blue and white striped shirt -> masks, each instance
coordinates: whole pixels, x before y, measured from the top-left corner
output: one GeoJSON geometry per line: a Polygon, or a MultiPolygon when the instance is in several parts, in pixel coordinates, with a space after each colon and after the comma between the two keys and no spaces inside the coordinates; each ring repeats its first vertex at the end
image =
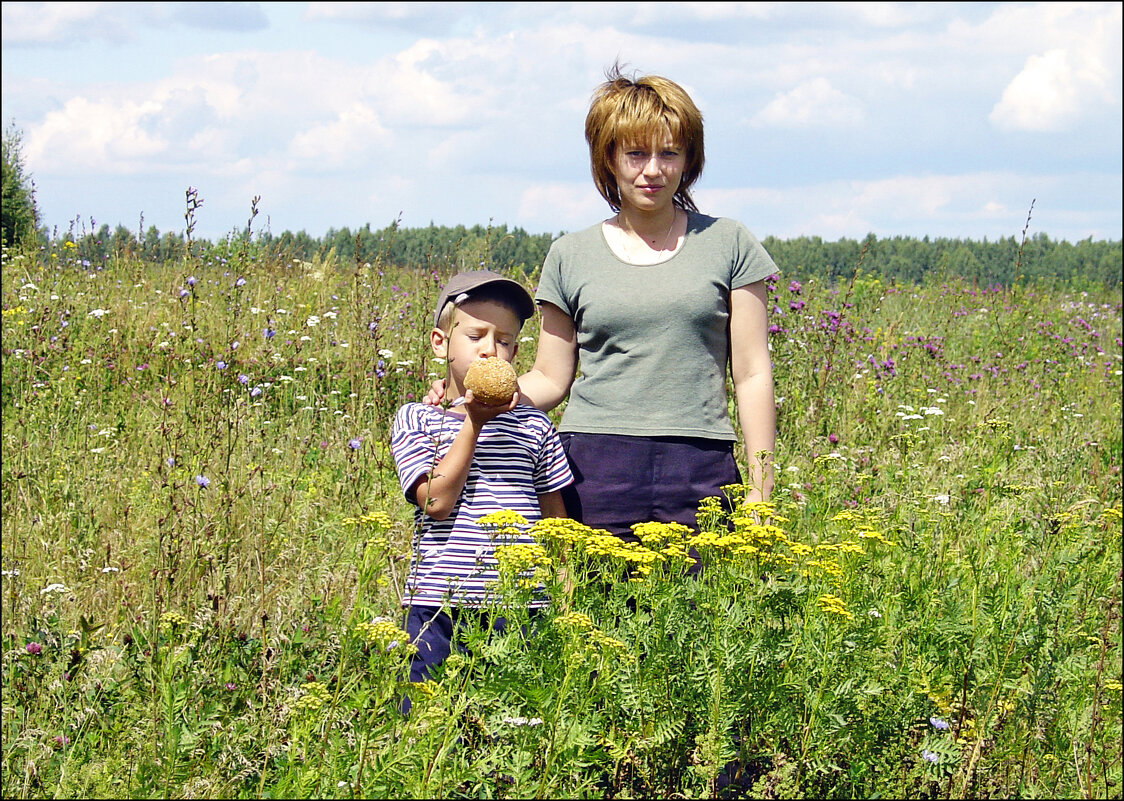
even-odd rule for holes
{"type": "MultiPolygon", "coordinates": [[[[446,601],[455,606],[478,606],[494,600],[494,585],[498,578],[492,537],[475,523],[481,517],[502,510],[516,512],[531,523],[541,518],[538,495],[560,490],[574,481],[557,433],[547,415],[533,407],[521,405],[490,420],[481,430],[466,483],[449,517],[439,522],[416,509],[413,556],[402,605],[442,606],[446,601]]],[[[408,403],[398,410],[391,430],[391,446],[400,484],[409,502],[417,504],[410,489],[446,455],[465,418],[419,403],[408,403]]],[[[504,542],[534,542],[523,534],[517,539],[504,542]]],[[[545,598],[530,605],[546,605],[545,598]]]]}

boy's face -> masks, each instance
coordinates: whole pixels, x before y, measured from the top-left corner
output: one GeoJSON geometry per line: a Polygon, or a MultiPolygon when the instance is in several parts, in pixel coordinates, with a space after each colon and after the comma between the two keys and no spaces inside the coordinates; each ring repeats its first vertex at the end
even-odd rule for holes
{"type": "Polygon", "coordinates": [[[517,315],[500,304],[487,300],[474,301],[470,299],[454,309],[451,330],[447,333],[438,328],[431,330],[431,345],[434,353],[437,357],[446,359],[448,367],[446,397],[457,397],[464,394],[463,379],[472,361],[495,356],[510,362],[515,358],[521,324],[517,315]]]}

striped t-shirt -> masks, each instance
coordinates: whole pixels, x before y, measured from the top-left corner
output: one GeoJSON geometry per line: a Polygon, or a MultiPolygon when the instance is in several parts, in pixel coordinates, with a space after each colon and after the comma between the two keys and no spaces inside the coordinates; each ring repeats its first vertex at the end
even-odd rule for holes
{"type": "MultiPolygon", "coordinates": [[[[498,574],[493,549],[497,543],[475,522],[485,515],[504,510],[516,512],[531,523],[541,518],[538,496],[567,486],[574,481],[557,433],[547,415],[533,407],[521,405],[490,420],[481,430],[466,483],[449,517],[439,522],[416,509],[413,555],[402,604],[440,606],[447,602],[455,606],[479,606],[493,601],[498,574]]],[[[411,503],[417,503],[410,489],[445,456],[465,418],[419,403],[409,403],[398,409],[391,432],[391,446],[401,487],[411,503]]],[[[523,534],[513,542],[534,542],[523,534]]],[[[531,604],[538,607],[547,604],[544,598],[531,604]]]]}

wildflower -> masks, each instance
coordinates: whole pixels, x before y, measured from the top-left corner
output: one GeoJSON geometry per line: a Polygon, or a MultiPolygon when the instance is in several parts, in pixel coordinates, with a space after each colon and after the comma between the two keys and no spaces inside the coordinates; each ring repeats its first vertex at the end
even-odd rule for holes
{"type": "Polygon", "coordinates": [[[29,642],[25,647],[26,652],[31,655],[36,656],[42,653],[42,645],[36,642],[29,642]]]}
{"type": "Polygon", "coordinates": [[[948,730],[950,727],[948,722],[936,717],[930,717],[929,721],[933,727],[939,730],[948,730]]]}
{"type": "Polygon", "coordinates": [[[210,479],[203,475],[198,475],[194,477],[196,483],[200,488],[205,489],[211,484],[210,479]]]}
{"type": "Polygon", "coordinates": [[[361,445],[361,439],[357,438],[353,438],[348,441],[348,447],[352,450],[358,450],[361,445]]]}
{"type": "Polygon", "coordinates": [[[224,361],[220,360],[216,362],[215,366],[217,370],[221,370],[226,369],[227,365],[224,361]]]}
{"type": "Polygon", "coordinates": [[[528,543],[517,542],[509,545],[500,545],[495,548],[494,554],[500,573],[508,575],[522,574],[538,567],[547,567],[551,566],[551,560],[546,554],[545,550],[541,545],[528,543]]]}
{"type": "Polygon", "coordinates": [[[269,339],[274,337],[276,332],[272,328],[266,327],[268,328],[263,329],[262,334],[264,338],[269,339]]]}
{"type": "Polygon", "coordinates": [[[42,595],[53,593],[67,594],[71,591],[63,584],[59,583],[51,583],[39,592],[42,595]]]}
{"type": "Polygon", "coordinates": [[[853,614],[846,609],[846,603],[839,597],[829,594],[821,595],[817,602],[823,612],[840,616],[849,619],[853,619],[853,614]]]}
{"type": "Polygon", "coordinates": [[[198,280],[195,276],[191,275],[186,279],[186,283],[190,286],[195,286],[198,280]]]}
{"type": "Polygon", "coordinates": [[[537,726],[543,723],[542,719],[535,717],[529,719],[521,716],[517,716],[513,717],[509,716],[505,716],[502,720],[503,723],[510,725],[522,727],[523,726],[537,726]]]}
{"type": "Polygon", "coordinates": [[[355,625],[355,632],[367,645],[373,645],[376,649],[388,652],[397,648],[404,642],[408,642],[410,635],[386,617],[376,617],[370,622],[362,621],[355,625]]]}
{"type": "Polygon", "coordinates": [[[477,520],[477,524],[484,529],[499,529],[511,527],[526,527],[529,523],[523,516],[515,512],[507,510],[501,510],[482,516],[477,520]]]}
{"type": "Polygon", "coordinates": [[[92,316],[99,319],[105,315],[109,313],[108,310],[98,308],[91,310],[88,314],[88,316],[92,316]]]}
{"type": "Polygon", "coordinates": [[[301,685],[303,695],[294,702],[294,708],[299,711],[305,711],[310,712],[318,710],[321,707],[329,700],[330,695],[327,689],[322,683],[313,681],[301,685]]]}
{"type": "Polygon", "coordinates": [[[922,758],[926,761],[930,763],[937,763],[939,759],[938,755],[931,751],[924,749],[921,753],[922,758]]]}
{"type": "Polygon", "coordinates": [[[224,689],[228,692],[232,692],[236,690],[236,684],[232,682],[226,682],[224,685],[224,689]]]}
{"type": "Polygon", "coordinates": [[[235,282],[234,287],[240,287],[246,284],[246,279],[240,276],[235,282]]]}
{"type": "Polygon", "coordinates": [[[237,379],[240,384],[245,385],[250,381],[249,377],[245,374],[240,374],[237,379]]]}

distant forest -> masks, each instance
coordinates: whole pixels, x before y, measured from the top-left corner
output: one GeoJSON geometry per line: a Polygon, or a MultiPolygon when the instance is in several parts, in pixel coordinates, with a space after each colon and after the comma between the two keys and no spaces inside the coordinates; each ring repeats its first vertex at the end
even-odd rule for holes
{"type": "MultiPolygon", "coordinates": [[[[819,237],[764,238],[762,242],[786,278],[833,280],[848,279],[858,268],[865,274],[912,285],[960,277],[980,284],[1008,286],[1016,282],[1075,289],[1120,287],[1122,282],[1122,242],[1105,240],[1057,241],[1040,232],[1024,239],[1014,236],[994,241],[960,239],[903,237],[825,240],[819,237]]],[[[141,238],[121,225],[113,232],[105,224],[96,232],[64,237],[75,242],[78,257],[91,263],[103,263],[117,254],[162,264],[190,253],[206,262],[251,252],[255,258],[287,263],[335,261],[342,264],[382,263],[423,268],[475,269],[482,265],[501,270],[517,270],[534,276],[556,234],[531,234],[520,228],[472,226],[405,228],[394,225],[372,230],[369,224],[356,230],[332,229],[319,239],[302,232],[276,235],[269,232],[234,233],[216,242],[197,240],[188,242],[183,234],[161,233],[152,225],[141,238]]]]}

